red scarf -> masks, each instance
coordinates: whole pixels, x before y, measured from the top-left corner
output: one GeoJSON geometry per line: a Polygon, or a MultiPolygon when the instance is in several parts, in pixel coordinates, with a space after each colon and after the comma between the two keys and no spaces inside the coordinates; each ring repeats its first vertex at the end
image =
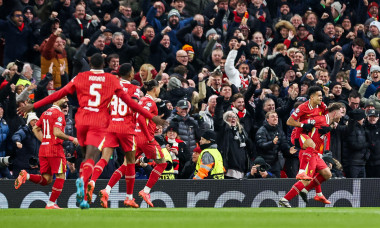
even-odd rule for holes
{"type": "Polygon", "coordinates": [[[246,110],[244,107],[243,111],[240,111],[233,106],[231,104],[231,108],[234,113],[238,115],[239,119],[243,118],[243,116],[244,118],[246,114],[246,110]]]}
{"type": "Polygon", "coordinates": [[[243,88],[247,88],[249,86],[250,78],[249,77],[245,78],[244,79],[243,75],[239,75],[241,82],[241,87],[243,88]]]}
{"type": "MultiPolygon", "coordinates": [[[[373,18],[373,17],[370,12],[367,12],[369,16],[369,18],[373,18]]],[[[374,19],[377,21],[379,21],[379,16],[378,16],[374,19]]]]}
{"type": "Polygon", "coordinates": [[[23,23],[22,22],[21,26],[18,27],[18,29],[22,32],[24,28],[25,24],[23,23]]]}
{"type": "Polygon", "coordinates": [[[234,21],[238,23],[241,23],[243,19],[245,22],[246,23],[249,17],[249,16],[248,12],[245,12],[243,16],[244,17],[240,17],[236,11],[233,11],[234,17],[234,21]]]}
{"type": "Polygon", "coordinates": [[[151,42],[148,38],[143,35],[140,37],[146,42],[144,43],[150,44],[151,42]]]}

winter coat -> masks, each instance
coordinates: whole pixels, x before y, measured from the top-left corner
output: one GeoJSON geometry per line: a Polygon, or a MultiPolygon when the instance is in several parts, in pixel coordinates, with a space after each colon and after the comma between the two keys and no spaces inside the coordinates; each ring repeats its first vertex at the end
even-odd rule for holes
{"type": "Polygon", "coordinates": [[[343,144],[342,149],[342,165],[345,167],[354,165],[357,166],[364,166],[368,160],[369,152],[368,148],[369,144],[368,139],[364,126],[360,125],[357,121],[350,120],[348,125],[344,128],[342,140],[343,144]]]}
{"type": "Polygon", "coordinates": [[[191,151],[197,146],[196,143],[198,139],[199,139],[201,134],[199,126],[197,121],[192,117],[188,115],[186,117],[182,117],[177,114],[174,114],[168,118],[167,121],[171,124],[169,125],[173,124],[178,126],[178,135],[186,144],[188,150],[191,151]]]}
{"type": "Polygon", "coordinates": [[[29,161],[32,157],[37,158],[39,153],[40,141],[36,138],[31,129],[31,125],[24,125],[19,128],[19,130],[12,136],[12,140],[14,143],[18,142],[22,143],[22,147],[23,148],[19,149],[17,147],[15,157],[13,163],[13,169],[15,170],[30,169],[29,161]]]}
{"type": "Polygon", "coordinates": [[[278,161],[278,154],[281,150],[285,154],[289,152],[290,146],[287,141],[285,134],[282,129],[279,125],[273,126],[269,125],[267,121],[264,121],[264,126],[260,127],[256,134],[257,155],[263,157],[265,161],[272,166],[278,161]],[[273,141],[277,135],[279,139],[276,145],[273,141]]]}
{"type": "Polygon", "coordinates": [[[373,101],[375,105],[375,108],[377,112],[380,112],[380,99],[374,94],[371,95],[367,98],[364,97],[364,95],[369,87],[364,82],[360,87],[359,92],[362,97],[361,100],[362,103],[365,103],[369,101],[373,101]]]}
{"type": "Polygon", "coordinates": [[[151,53],[149,62],[156,68],[154,69],[160,69],[161,65],[162,62],[171,63],[175,62],[175,56],[173,53],[173,48],[172,44],[167,48],[160,44],[161,41],[163,37],[164,36],[160,33],[156,34],[156,35],[151,42],[150,47],[150,53],[151,53]]]}
{"type": "Polygon", "coordinates": [[[377,124],[374,125],[367,122],[365,124],[365,129],[367,133],[369,145],[370,153],[369,160],[368,158],[367,164],[371,166],[376,166],[380,165],[380,123],[378,120],[377,124]]]}
{"type": "Polygon", "coordinates": [[[2,118],[0,118],[0,157],[2,157],[6,155],[6,144],[7,138],[9,131],[9,127],[6,121],[2,118]]]}

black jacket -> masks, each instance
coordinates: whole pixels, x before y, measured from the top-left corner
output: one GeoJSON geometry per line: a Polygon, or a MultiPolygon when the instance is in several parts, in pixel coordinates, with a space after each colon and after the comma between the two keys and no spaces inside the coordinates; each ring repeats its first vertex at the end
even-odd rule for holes
{"type": "Polygon", "coordinates": [[[368,138],[370,153],[370,155],[367,164],[371,166],[376,166],[380,165],[380,125],[378,121],[378,123],[374,125],[367,122],[365,123],[365,128],[368,138]]]}
{"type": "Polygon", "coordinates": [[[267,163],[272,166],[278,161],[278,154],[281,150],[285,154],[289,152],[290,146],[287,141],[284,133],[282,129],[279,125],[275,126],[270,126],[267,121],[264,121],[264,125],[258,129],[256,136],[257,154],[258,156],[262,156],[267,163]],[[273,141],[277,135],[279,139],[276,145],[273,141]]]}
{"type": "Polygon", "coordinates": [[[357,166],[364,166],[368,158],[369,154],[368,145],[369,147],[368,139],[364,126],[360,125],[357,121],[351,120],[350,119],[349,123],[344,129],[342,141],[343,142],[342,151],[342,165],[345,167],[354,165],[357,166]]]}

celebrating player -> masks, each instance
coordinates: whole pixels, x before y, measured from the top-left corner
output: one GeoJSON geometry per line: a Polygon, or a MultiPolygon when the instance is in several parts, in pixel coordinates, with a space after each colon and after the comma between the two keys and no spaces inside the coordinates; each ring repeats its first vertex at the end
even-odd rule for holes
{"type": "Polygon", "coordinates": [[[292,188],[279,202],[281,206],[289,208],[290,207],[289,201],[302,191],[302,192],[307,194],[310,190],[314,188],[330,178],[331,178],[331,171],[321,157],[325,148],[326,142],[328,139],[327,135],[331,130],[330,124],[338,123],[343,115],[343,104],[339,103],[332,103],[328,108],[328,114],[321,116],[314,117],[315,125],[308,134],[301,134],[299,139],[300,147],[302,148],[299,156],[305,158],[307,162],[305,170],[305,174],[309,176],[310,178],[314,177],[311,182],[303,180],[297,182],[292,188]],[[316,176],[315,173],[319,173],[316,176]]]}
{"type": "MultiPolygon", "coordinates": [[[[127,93],[123,89],[119,80],[114,75],[106,73],[102,70],[104,65],[104,61],[101,55],[98,53],[91,56],[90,64],[92,69],[89,71],[80,73],[68,83],[65,87],[45,98],[33,104],[18,109],[22,112],[28,111],[33,108],[38,108],[50,103],[68,94],[72,94],[76,91],[80,107],[79,108],[75,118],[76,122],[77,134],[78,140],[85,154],[85,158],[82,162],[80,176],[77,180],[77,200],[81,208],[88,208],[89,204],[83,200],[85,196],[84,192],[84,188],[93,172],[95,159],[99,158],[99,153],[103,149],[106,138],[107,128],[109,124],[110,117],[108,109],[108,105],[115,94],[128,105],[128,107],[159,124],[167,123],[158,116],[154,116],[131,99],[127,93]]],[[[104,154],[112,154],[113,148],[104,148],[104,154]]]]}
{"type": "MultiPolygon", "coordinates": [[[[156,164],[155,167],[151,173],[146,185],[143,190],[139,191],[139,196],[145,200],[149,206],[154,207],[154,206],[150,199],[150,190],[158,180],[165,169],[167,165],[166,161],[162,152],[160,145],[156,142],[154,138],[154,134],[156,129],[156,124],[143,118],[142,116],[138,115],[139,128],[136,128],[138,132],[140,127],[142,132],[147,130],[149,133],[149,137],[146,136],[146,134],[139,133],[137,136],[137,147],[136,156],[138,156],[143,152],[148,159],[154,159],[156,164]]],[[[156,80],[151,80],[144,83],[147,92],[146,96],[141,99],[139,103],[146,109],[150,111],[152,114],[156,115],[158,114],[158,110],[154,99],[157,98],[160,92],[160,86],[156,80]]],[[[100,191],[101,205],[106,208],[109,195],[112,187],[118,181],[117,177],[120,179],[122,175],[115,175],[115,178],[111,178],[111,179],[106,188],[100,191]]],[[[129,200],[134,202],[133,197],[133,188],[135,180],[126,175],[126,180],[128,177],[127,186],[127,198],[125,202],[129,200]]],[[[125,206],[131,206],[130,204],[125,206]]]]}
{"type": "MultiPolygon", "coordinates": [[[[112,148],[118,147],[120,145],[125,152],[125,156],[124,164],[120,166],[118,170],[115,171],[116,174],[125,175],[127,184],[127,198],[124,204],[127,206],[138,207],[133,198],[129,199],[131,194],[132,197],[135,174],[135,165],[136,143],[135,136],[136,118],[135,113],[120,99],[115,94],[111,102],[111,120],[108,128],[107,139],[104,146],[112,148]],[[133,183],[129,180],[133,178],[133,183]]],[[[137,103],[140,96],[140,91],[139,87],[130,83],[130,81],[134,75],[133,67],[129,63],[125,63],[120,66],[119,71],[120,81],[127,92],[137,103]]],[[[102,157],[95,166],[94,172],[87,186],[87,200],[89,204],[92,199],[92,195],[95,185],[97,179],[101,174],[110,156],[103,152],[102,157]]],[[[120,179],[119,177],[115,183],[120,179]]]]}
{"type": "Polygon", "coordinates": [[[18,177],[15,181],[15,188],[18,189],[27,179],[34,183],[44,186],[52,182],[52,177],[55,173],[56,179],[52,188],[52,193],[48,202],[45,208],[48,209],[62,209],[55,203],[60,194],[61,194],[65,179],[66,165],[66,160],[62,144],[63,140],[70,140],[77,146],[79,141],[75,138],[64,133],[64,129],[66,124],[64,115],[60,108],[66,103],[66,98],[62,98],[53,104],[53,106],[43,113],[33,129],[33,131],[37,138],[42,142],[39,151],[40,171],[41,175],[28,174],[25,170],[21,171],[18,177]]]}

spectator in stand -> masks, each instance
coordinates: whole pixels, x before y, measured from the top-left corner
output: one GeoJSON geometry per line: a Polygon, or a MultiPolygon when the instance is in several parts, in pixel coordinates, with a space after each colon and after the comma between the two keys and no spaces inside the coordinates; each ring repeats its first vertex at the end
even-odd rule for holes
{"type": "Polygon", "coordinates": [[[118,54],[110,54],[109,56],[108,54],[107,61],[108,67],[104,69],[105,72],[112,73],[116,74],[118,70],[120,65],[120,61],[119,56],[118,54]]]}
{"type": "Polygon", "coordinates": [[[254,151],[254,147],[247,133],[242,126],[239,121],[238,115],[232,111],[228,111],[223,114],[223,108],[222,103],[225,97],[221,96],[217,98],[217,104],[215,110],[214,122],[215,124],[215,130],[217,137],[217,141],[218,148],[222,155],[223,163],[227,173],[225,175],[226,178],[242,179],[249,168],[249,160],[253,157],[254,151]]]}
{"type": "Polygon", "coordinates": [[[118,54],[120,59],[120,64],[127,63],[128,63],[138,54],[140,50],[143,46],[142,42],[137,33],[138,32],[132,32],[131,34],[137,41],[137,45],[129,45],[126,43],[124,43],[124,35],[120,32],[115,32],[112,36],[112,40],[111,44],[106,46],[104,50],[104,52],[107,56],[111,54],[118,54]]]}
{"type": "Polygon", "coordinates": [[[186,144],[188,151],[192,151],[196,147],[196,143],[200,136],[207,128],[207,124],[203,122],[195,120],[189,113],[190,106],[188,100],[179,100],[176,105],[176,112],[171,115],[167,120],[171,125],[178,125],[178,135],[186,144]]]}
{"type": "Polygon", "coordinates": [[[272,167],[268,170],[272,173],[277,177],[281,177],[280,172],[282,170],[281,163],[281,158],[279,154],[280,152],[288,154],[293,154],[297,152],[296,148],[290,146],[286,139],[285,133],[283,132],[282,128],[279,124],[279,121],[277,113],[272,111],[266,113],[265,117],[266,119],[263,126],[259,129],[256,135],[257,154],[264,158],[265,162],[269,164],[272,167]]]}
{"type": "Polygon", "coordinates": [[[359,108],[360,106],[361,98],[360,94],[356,91],[352,91],[349,95],[348,100],[347,113],[351,112],[351,111],[359,108]]]}
{"type": "Polygon", "coordinates": [[[161,63],[163,62],[170,63],[175,61],[174,50],[171,38],[168,34],[171,30],[170,26],[166,26],[161,32],[156,34],[156,35],[151,42],[150,49],[150,58],[149,62],[157,69],[159,68],[161,63]]]}
{"type": "MultiPolygon", "coordinates": [[[[4,109],[1,103],[0,105],[0,157],[5,157],[7,154],[7,138],[9,133],[9,129],[8,125],[6,121],[3,117],[4,117],[4,109]]],[[[12,177],[9,171],[8,167],[0,167],[0,178],[3,179],[7,178],[8,179],[12,179],[12,177]]]]}
{"type": "MultiPolygon", "coordinates": [[[[369,96],[369,98],[365,98],[364,96],[366,92],[366,91],[372,83],[372,81],[370,80],[366,80],[360,87],[359,92],[362,97],[361,102],[364,103],[368,102],[369,101],[373,101],[375,105],[375,108],[379,113],[380,109],[380,87],[377,87],[377,88],[374,94],[369,96]]],[[[380,75],[380,71],[379,73],[375,73],[379,75],[380,75]]],[[[380,76],[376,76],[379,77],[380,77],[380,76]]]]}
{"type": "Polygon", "coordinates": [[[365,123],[365,128],[368,136],[370,155],[366,165],[366,169],[367,177],[372,178],[379,178],[380,176],[380,139],[379,134],[380,136],[380,130],[379,113],[374,110],[369,110],[365,123]]]}
{"type": "Polygon", "coordinates": [[[22,9],[15,8],[7,18],[7,20],[0,20],[0,29],[2,32],[3,37],[5,41],[4,49],[3,62],[6,66],[9,62],[13,62],[17,59],[21,61],[26,61],[27,54],[33,46],[33,37],[32,30],[27,23],[24,22],[24,18],[22,13],[22,9]]]}
{"type": "Polygon", "coordinates": [[[176,52],[176,60],[175,62],[168,71],[169,75],[170,74],[174,73],[174,68],[176,68],[178,66],[184,66],[187,68],[188,72],[188,77],[189,79],[193,79],[193,78],[196,74],[194,67],[189,61],[189,57],[186,51],[185,51],[181,49],[176,52]]]}
{"type": "Polygon", "coordinates": [[[271,167],[268,163],[266,163],[264,159],[260,156],[258,156],[254,161],[249,173],[247,173],[245,177],[248,179],[257,178],[276,178],[276,176],[272,173],[268,171],[271,167]]]}
{"type": "Polygon", "coordinates": [[[66,56],[66,52],[64,48],[64,43],[60,35],[62,33],[62,29],[58,28],[54,33],[50,35],[50,37],[41,44],[41,73],[44,77],[53,63],[53,70],[52,72],[54,84],[54,88],[58,88],[62,87],[61,73],[60,68],[65,66],[65,73],[68,74],[68,61],[66,56]]]}
{"type": "Polygon", "coordinates": [[[92,20],[99,21],[97,22],[106,21],[105,19],[106,17],[114,14],[117,9],[118,9],[120,4],[118,0],[112,0],[108,1],[100,0],[90,0],[92,1],[88,1],[88,6],[94,13],[94,15],[92,15],[92,20]]]}
{"type": "Polygon", "coordinates": [[[190,153],[186,144],[184,141],[182,141],[178,135],[179,130],[177,125],[176,124],[172,124],[166,129],[165,140],[166,148],[170,154],[173,164],[174,173],[178,178],[178,174],[181,173],[187,161],[190,161],[190,153]]]}
{"type": "Polygon", "coordinates": [[[85,38],[90,38],[93,33],[98,29],[94,24],[89,15],[89,18],[86,14],[84,5],[78,4],[75,9],[75,11],[74,16],[69,19],[68,19],[63,28],[63,32],[68,39],[70,39],[71,46],[78,48],[85,38]]]}
{"type": "Polygon", "coordinates": [[[364,110],[360,109],[356,109],[348,113],[350,117],[348,125],[343,128],[343,135],[342,140],[343,144],[342,155],[342,163],[345,174],[347,178],[366,178],[366,174],[365,165],[370,155],[369,150],[369,140],[364,127],[364,121],[366,117],[364,110]]]}
{"type": "Polygon", "coordinates": [[[194,177],[194,173],[196,169],[196,165],[200,154],[202,152],[199,146],[193,150],[191,160],[187,161],[184,166],[179,176],[179,179],[191,179],[194,177]]]}
{"type": "Polygon", "coordinates": [[[26,125],[20,127],[18,131],[12,136],[12,140],[16,145],[17,148],[12,165],[13,163],[13,174],[14,178],[17,178],[18,174],[21,170],[25,170],[29,173],[34,174],[38,174],[39,171],[38,166],[38,154],[40,142],[35,136],[32,131],[32,129],[35,125],[38,120],[39,119],[35,113],[28,113],[26,125]]]}
{"type": "Polygon", "coordinates": [[[205,123],[209,124],[209,128],[210,130],[214,130],[214,119],[216,104],[217,104],[216,100],[218,96],[217,95],[213,95],[209,97],[206,108],[204,111],[200,111],[199,114],[204,120],[205,123]]]}

